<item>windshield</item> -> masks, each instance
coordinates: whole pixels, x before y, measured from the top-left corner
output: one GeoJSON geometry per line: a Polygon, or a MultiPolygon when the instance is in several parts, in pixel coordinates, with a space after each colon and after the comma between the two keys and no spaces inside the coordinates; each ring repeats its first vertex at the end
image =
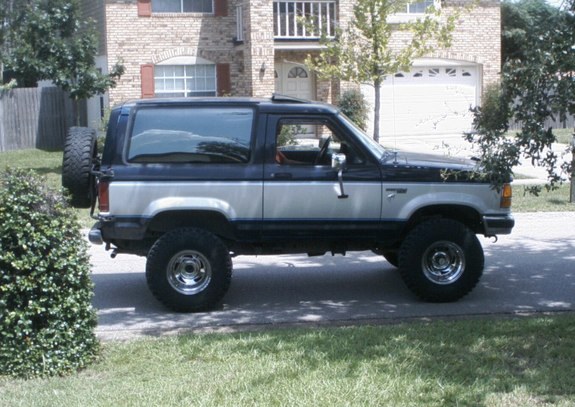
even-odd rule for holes
{"type": "Polygon", "coordinates": [[[379,160],[383,159],[388,153],[386,149],[370,137],[361,129],[350,119],[344,114],[340,112],[339,115],[342,121],[353,133],[358,141],[366,148],[379,160]]]}

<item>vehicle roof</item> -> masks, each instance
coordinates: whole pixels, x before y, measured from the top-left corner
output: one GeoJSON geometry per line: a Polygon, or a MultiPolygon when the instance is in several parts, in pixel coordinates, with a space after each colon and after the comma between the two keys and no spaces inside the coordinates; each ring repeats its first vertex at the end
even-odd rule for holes
{"type": "Polygon", "coordinates": [[[239,97],[199,97],[177,98],[162,98],[140,99],[126,102],[115,108],[128,108],[144,106],[164,106],[168,105],[193,106],[242,105],[258,106],[260,111],[269,113],[278,112],[322,113],[338,114],[339,110],[337,107],[326,103],[295,98],[290,96],[274,94],[271,98],[239,97]]]}

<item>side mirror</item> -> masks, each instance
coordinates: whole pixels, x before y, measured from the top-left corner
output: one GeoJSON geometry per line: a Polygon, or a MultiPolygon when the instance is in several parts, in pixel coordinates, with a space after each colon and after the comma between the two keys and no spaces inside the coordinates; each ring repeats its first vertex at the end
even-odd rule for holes
{"type": "Polygon", "coordinates": [[[346,155],[344,154],[338,153],[340,154],[333,154],[332,157],[331,166],[333,170],[339,171],[344,169],[346,165],[346,155]]]}

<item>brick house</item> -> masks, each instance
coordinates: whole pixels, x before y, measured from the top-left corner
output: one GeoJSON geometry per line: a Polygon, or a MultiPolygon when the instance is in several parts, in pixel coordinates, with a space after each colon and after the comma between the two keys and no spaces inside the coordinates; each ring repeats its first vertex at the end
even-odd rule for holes
{"type": "MultiPolygon", "coordinates": [[[[97,21],[100,34],[100,53],[98,64],[104,71],[121,59],[127,70],[115,89],[95,103],[90,103],[90,117],[93,124],[103,108],[126,100],[143,97],[229,95],[269,97],[274,91],[305,98],[334,103],[343,90],[354,85],[335,81],[318,80],[303,63],[307,55],[319,51],[318,31],[312,32],[296,17],[301,14],[312,15],[329,35],[339,23],[344,28],[352,15],[353,1],[333,0],[254,0],[84,0],[84,13],[97,21]]],[[[470,127],[469,106],[479,104],[482,91],[487,84],[498,81],[500,68],[500,0],[483,0],[470,11],[462,13],[458,21],[451,48],[437,51],[425,58],[417,59],[411,72],[399,72],[385,81],[382,94],[382,135],[458,133],[470,127]]],[[[405,13],[396,14],[390,22],[395,24],[418,16],[433,0],[425,0],[406,6],[405,13]]],[[[471,4],[475,0],[435,0],[446,14],[459,7],[471,4]]],[[[373,89],[362,85],[361,89],[368,98],[373,98],[373,89]]]]}

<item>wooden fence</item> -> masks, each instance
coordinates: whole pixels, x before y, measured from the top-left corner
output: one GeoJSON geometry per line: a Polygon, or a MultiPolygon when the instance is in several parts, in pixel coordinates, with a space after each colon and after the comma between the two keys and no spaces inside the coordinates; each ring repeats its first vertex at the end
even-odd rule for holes
{"type": "MultiPolygon", "coordinates": [[[[571,128],[571,129],[575,127],[575,119],[573,115],[568,115],[565,121],[559,121],[559,116],[557,113],[555,120],[548,118],[545,122],[545,129],[550,127],[556,129],[571,128]]],[[[521,122],[516,121],[512,121],[509,125],[509,130],[516,130],[521,129],[521,122]]]]}
{"type": "Polygon", "coordinates": [[[73,103],[65,92],[56,87],[39,87],[37,88],[19,88],[6,91],[0,91],[0,152],[20,149],[35,148],[46,150],[61,150],[64,144],[67,129],[74,124],[73,103]]]}

